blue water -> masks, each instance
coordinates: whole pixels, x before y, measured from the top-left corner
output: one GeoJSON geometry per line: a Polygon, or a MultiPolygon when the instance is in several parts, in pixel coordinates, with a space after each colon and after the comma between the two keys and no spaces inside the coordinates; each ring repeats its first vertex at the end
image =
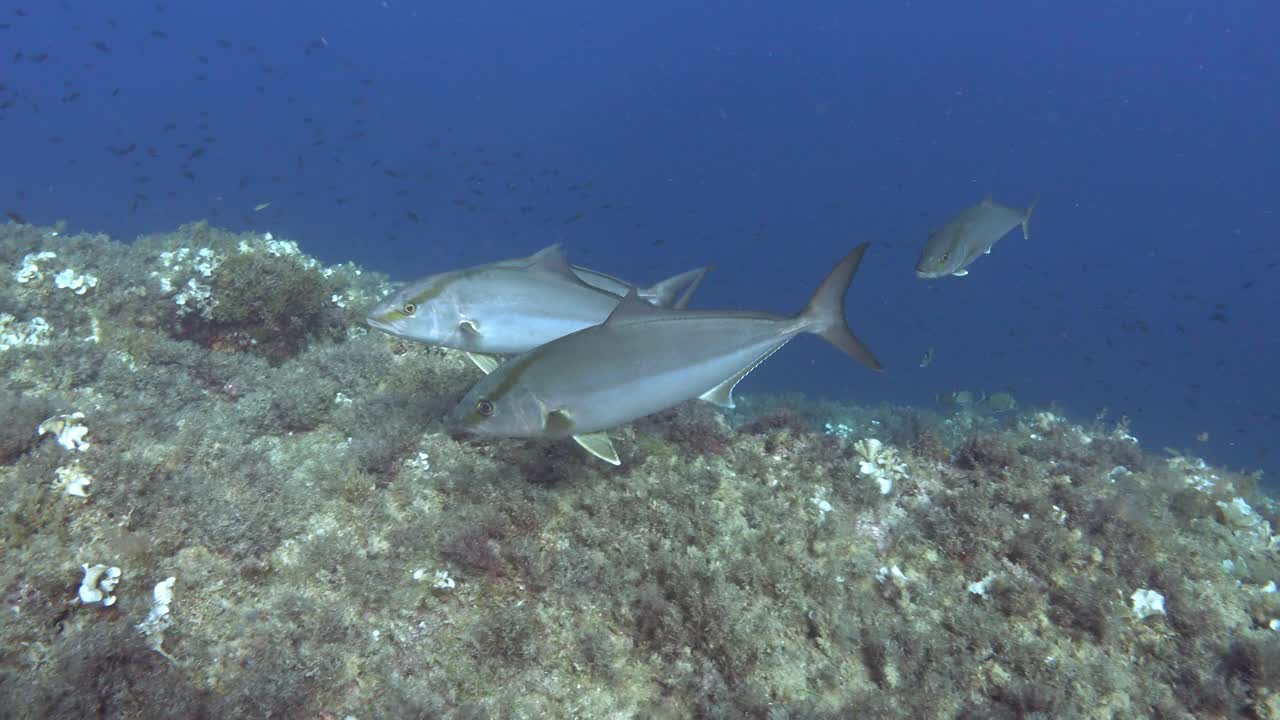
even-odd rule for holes
{"type": "Polygon", "coordinates": [[[403,278],[525,253],[562,241],[576,262],[645,282],[704,263],[717,264],[695,304],[786,311],[798,309],[832,262],[858,241],[874,242],[849,297],[849,322],[889,367],[875,376],[814,339],[798,342],[755,371],[741,392],[797,390],[845,399],[931,406],[936,393],[962,389],[1014,392],[1024,405],[1057,402],[1076,419],[1128,416],[1145,447],[1182,447],[1219,463],[1280,473],[1280,388],[1274,361],[1280,355],[1276,168],[1280,167],[1279,5],[1259,2],[1211,3],[840,2],[526,3],[333,0],[298,3],[21,1],[0,3],[0,207],[33,222],[133,237],[201,218],[234,229],[271,230],[330,262],[350,260],[403,278]],[[1012,233],[963,278],[919,282],[911,268],[929,230],[988,194],[1019,208],[1040,197],[1030,241],[1012,233]],[[917,365],[930,345],[937,357],[928,369],[917,365]]]}

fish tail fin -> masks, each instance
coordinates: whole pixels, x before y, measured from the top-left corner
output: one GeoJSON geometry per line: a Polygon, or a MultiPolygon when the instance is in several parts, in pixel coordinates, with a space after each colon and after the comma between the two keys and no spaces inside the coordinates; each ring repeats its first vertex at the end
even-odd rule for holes
{"type": "Polygon", "coordinates": [[[1030,222],[1032,214],[1038,204],[1040,199],[1038,195],[1037,198],[1029,205],[1024,214],[1021,224],[1022,230],[1024,235],[1024,239],[1029,239],[1030,233],[1030,222]]]}
{"type": "Polygon", "coordinates": [[[712,267],[704,266],[668,278],[653,285],[647,289],[649,294],[656,298],[660,307],[670,307],[682,309],[686,306],[705,275],[712,267]],[[677,297],[677,293],[683,289],[685,291],[677,297]]]}
{"type": "Polygon", "coordinates": [[[882,370],[882,365],[862,342],[857,339],[847,325],[844,308],[845,296],[868,245],[864,242],[847,255],[831,270],[800,315],[808,324],[808,331],[818,335],[851,357],[874,370],[882,370]]]}

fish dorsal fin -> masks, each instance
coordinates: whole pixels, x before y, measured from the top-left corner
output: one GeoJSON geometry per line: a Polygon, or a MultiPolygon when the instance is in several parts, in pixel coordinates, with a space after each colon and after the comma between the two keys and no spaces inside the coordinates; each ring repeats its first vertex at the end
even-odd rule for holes
{"type": "Polygon", "coordinates": [[[563,251],[561,244],[556,243],[537,252],[529,258],[529,268],[570,278],[577,282],[581,282],[580,278],[575,274],[563,251]]]}
{"type": "Polygon", "coordinates": [[[639,299],[638,291],[632,287],[606,319],[605,324],[610,324],[640,317],[650,317],[661,312],[659,309],[639,299]]]}
{"type": "Polygon", "coordinates": [[[662,307],[684,308],[706,274],[712,267],[705,266],[670,277],[655,284],[646,289],[646,294],[653,299],[652,304],[662,307]],[[684,288],[683,293],[677,298],[676,293],[684,288]]]}
{"type": "Polygon", "coordinates": [[[993,195],[989,192],[983,199],[980,204],[984,207],[990,207],[994,206],[994,202],[993,195]]]}
{"type": "Polygon", "coordinates": [[[501,364],[501,359],[497,356],[480,353],[468,352],[465,354],[475,365],[486,374],[489,374],[501,364]]]}
{"type": "Polygon", "coordinates": [[[613,465],[618,466],[621,462],[611,440],[605,431],[572,436],[574,441],[594,456],[613,465]]]}
{"type": "Polygon", "coordinates": [[[478,324],[473,320],[461,320],[458,324],[458,329],[465,335],[469,335],[480,336],[480,332],[478,324]]]}
{"type": "Polygon", "coordinates": [[[731,409],[736,406],[732,396],[733,389],[741,380],[783,345],[785,342],[766,352],[747,366],[716,386],[699,396],[701,400],[726,408],[731,409]]]}

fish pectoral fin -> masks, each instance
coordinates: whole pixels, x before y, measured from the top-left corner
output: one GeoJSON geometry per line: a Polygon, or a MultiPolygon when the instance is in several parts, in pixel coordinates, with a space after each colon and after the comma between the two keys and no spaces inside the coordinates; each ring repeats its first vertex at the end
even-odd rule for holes
{"type": "Polygon", "coordinates": [[[954,271],[953,276],[966,276],[969,272],[965,269],[954,271]]]}
{"type": "Polygon", "coordinates": [[[497,356],[480,353],[466,352],[467,357],[485,374],[489,374],[502,363],[502,359],[497,356]]]}
{"type": "Polygon", "coordinates": [[[594,456],[613,465],[618,466],[621,462],[611,441],[606,432],[600,431],[593,433],[572,436],[574,441],[594,456]]]}
{"type": "Polygon", "coordinates": [[[463,334],[479,336],[480,334],[478,323],[473,320],[463,320],[458,323],[458,328],[463,334]]]}
{"type": "Polygon", "coordinates": [[[550,435],[561,437],[572,434],[574,423],[572,416],[568,411],[558,409],[545,413],[543,421],[544,423],[543,430],[550,435]]]}

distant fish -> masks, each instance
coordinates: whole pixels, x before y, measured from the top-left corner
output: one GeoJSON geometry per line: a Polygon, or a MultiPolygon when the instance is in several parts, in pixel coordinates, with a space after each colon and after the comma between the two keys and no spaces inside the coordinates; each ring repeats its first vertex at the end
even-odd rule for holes
{"type": "Polygon", "coordinates": [[[962,212],[940,229],[932,232],[916,266],[916,276],[922,279],[938,278],[949,275],[963,276],[968,274],[967,267],[981,255],[989,253],[996,242],[1016,227],[1021,226],[1025,238],[1029,238],[1029,221],[1038,201],[1033,202],[1024,212],[995,203],[989,195],[980,203],[962,212]]]}
{"type": "Polygon", "coordinates": [[[470,390],[446,421],[457,432],[503,437],[572,438],[591,453],[615,465],[621,463],[605,430],[697,398],[733,408],[732,392],[738,381],[801,332],[816,333],[861,363],[878,370],[882,365],[846,326],[844,307],[846,292],[868,245],[856,247],[830,272],[804,310],[793,317],[754,312],[661,309],[640,301],[633,289],[604,322],[543,345],[502,364],[470,390]]]}
{"type": "Polygon", "coordinates": [[[271,206],[271,202],[267,201],[256,204],[253,209],[256,212],[263,211],[271,206]]]}
{"type": "MultiPolygon", "coordinates": [[[[604,321],[621,301],[621,294],[609,291],[611,281],[626,291],[632,286],[609,276],[583,269],[586,279],[570,266],[559,246],[555,244],[529,257],[507,260],[430,276],[411,283],[371,309],[366,320],[370,326],[398,337],[467,351],[481,368],[489,371],[498,361],[483,356],[520,354],[547,342],[604,321]]],[[[660,283],[644,291],[652,300],[667,299],[683,286],[695,287],[708,268],[701,268],[660,283]]],[[[691,291],[686,291],[676,302],[687,302],[691,291]]]]}

